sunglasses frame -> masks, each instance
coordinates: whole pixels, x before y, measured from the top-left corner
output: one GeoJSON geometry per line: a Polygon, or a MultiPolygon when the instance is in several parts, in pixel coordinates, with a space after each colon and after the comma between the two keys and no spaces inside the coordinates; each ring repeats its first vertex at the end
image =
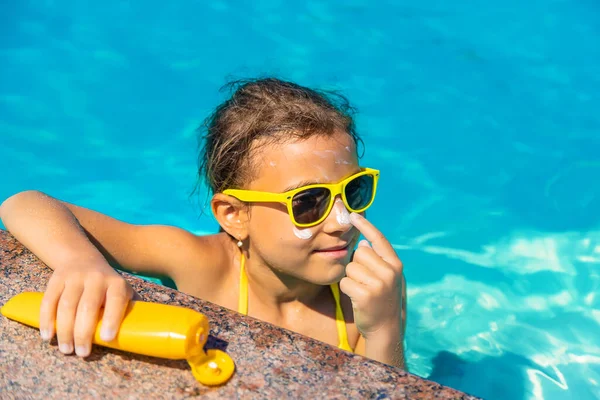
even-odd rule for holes
{"type": "Polygon", "coordinates": [[[325,220],[331,211],[335,202],[336,196],[341,195],[343,202],[349,211],[358,213],[363,212],[371,206],[375,198],[380,171],[375,169],[367,168],[361,168],[361,171],[337,183],[329,184],[314,184],[305,186],[282,193],[277,193],[247,190],[241,189],[226,189],[223,194],[232,196],[243,202],[271,202],[282,203],[287,206],[288,213],[293,224],[301,228],[306,228],[316,226],[325,220]],[[331,195],[328,207],[321,218],[317,221],[305,224],[298,223],[295,219],[292,207],[292,201],[295,195],[303,191],[314,188],[324,188],[329,190],[331,195]],[[364,175],[369,175],[373,176],[373,192],[370,200],[365,207],[358,209],[351,209],[345,195],[345,187],[352,181],[364,175]]]}

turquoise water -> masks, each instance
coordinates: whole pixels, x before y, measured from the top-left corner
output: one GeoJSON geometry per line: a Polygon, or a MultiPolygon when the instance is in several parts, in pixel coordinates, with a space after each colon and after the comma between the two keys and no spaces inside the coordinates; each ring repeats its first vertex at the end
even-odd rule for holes
{"type": "Polygon", "coordinates": [[[380,191],[369,218],[387,235],[405,264],[409,296],[408,367],[416,374],[489,399],[597,399],[600,379],[600,276],[600,45],[600,6],[591,0],[571,1],[369,2],[360,0],[293,2],[270,0],[239,6],[232,2],[143,2],[96,2],[86,6],[74,1],[10,2],[0,15],[0,163],[3,171],[0,200],[24,189],[36,189],[130,222],[172,224],[197,232],[214,232],[217,225],[187,198],[195,183],[195,127],[224,96],[217,91],[227,78],[274,74],[303,84],[342,89],[361,111],[357,124],[367,144],[364,164],[381,169],[380,191]]]}

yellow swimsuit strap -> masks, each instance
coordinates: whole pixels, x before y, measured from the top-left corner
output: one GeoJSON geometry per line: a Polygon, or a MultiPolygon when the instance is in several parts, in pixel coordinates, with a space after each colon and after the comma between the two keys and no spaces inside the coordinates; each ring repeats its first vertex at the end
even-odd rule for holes
{"type": "MultiPolygon", "coordinates": [[[[345,320],[342,308],[340,302],[340,294],[338,284],[335,283],[330,285],[331,290],[335,301],[336,309],[336,323],[339,341],[338,347],[341,349],[352,352],[353,351],[349,344],[348,339],[345,320]]],[[[238,311],[244,315],[247,315],[248,311],[248,286],[247,275],[245,271],[245,257],[243,253],[241,253],[240,278],[239,298],[238,305],[238,311]]]]}
{"type": "Polygon", "coordinates": [[[338,334],[339,341],[338,348],[345,350],[352,352],[353,351],[349,344],[348,339],[345,320],[342,308],[341,308],[339,287],[337,283],[332,283],[330,287],[335,300],[336,308],[336,322],[338,334]]]}
{"type": "Polygon", "coordinates": [[[239,296],[238,305],[238,311],[244,315],[248,315],[248,286],[247,275],[245,272],[245,257],[243,253],[241,253],[240,278],[239,296]]]}

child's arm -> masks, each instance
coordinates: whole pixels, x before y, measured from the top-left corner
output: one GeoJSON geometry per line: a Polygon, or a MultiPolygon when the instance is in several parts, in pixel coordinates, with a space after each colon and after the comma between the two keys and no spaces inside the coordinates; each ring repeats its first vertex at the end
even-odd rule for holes
{"type": "Polygon", "coordinates": [[[351,213],[351,223],[372,243],[365,241],[360,242],[354,254],[352,261],[346,266],[346,276],[340,281],[340,290],[349,296],[352,302],[356,326],[361,334],[356,347],[356,352],[378,361],[405,369],[404,350],[403,346],[405,329],[406,313],[406,286],[404,280],[402,263],[385,237],[372,224],[359,214],[351,213]]]}
{"type": "Polygon", "coordinates": [[[135,225],[123,222],[100,213],[55,199],[38,191],[27,191],[16,194],[5,201],[0,207],[0,217],[9,232],[53,270],[84,253],[86,258],[97,259],[114,267],[131,272],[140,272],[152,275],[172,275],[178,272],[173,270],[178,263],[170,262],[179,255],[189,255],[189,249],[195,247],[199,244],[196,236],[184,230],[175,227],[156,225],[135,225]]]}
{"type": "Polygon", "coordinates": [[[134,292],[127,283],[111,266],[152,274],[173,276],[176,281],[178,270],[189,264],[182,259],[197,242],[194,235],[177,228],[158,226],[137,226],[125,223],[93,211],[62,202],[37,191],[27,191],[12,196],[0,205],[0,217],[9,232],[54,271],[46,290],[42,306],[40,329],[43,338],[50,339],[54,334],[54,322],[56,318],[56,331],[61,351],[71,353],[74,345],[78,355],[86,356],[90,351],[92,337],[101,305],[105,307],[103,326],[106,330],[103,339],[110,340],[114,337],[122,319],[124,311],[134,292]]]}

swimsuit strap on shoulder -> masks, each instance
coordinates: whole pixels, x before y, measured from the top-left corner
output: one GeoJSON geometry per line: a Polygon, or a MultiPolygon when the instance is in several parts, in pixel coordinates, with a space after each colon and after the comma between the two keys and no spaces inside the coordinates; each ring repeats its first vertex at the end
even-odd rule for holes
{"type": "Polygon", "coordinates": [[[239,294],[238,307],[238,311],[244,315],[247,315],[248,311],[248,286],[247,275],[245,272],[245,257],[242,251],[241,256],[240,274],[239,287],[239,294]]]}
{"type": "Polygon", "coordinates": [[[330,286],[336,305],[336,322],[338,334],[339,342],[338,348],[349,351],[353,351],[349,344],[348,339],[345,320],[342,308],[341,308],[339,287],[337,283],[330,284],[330,286]]]}

